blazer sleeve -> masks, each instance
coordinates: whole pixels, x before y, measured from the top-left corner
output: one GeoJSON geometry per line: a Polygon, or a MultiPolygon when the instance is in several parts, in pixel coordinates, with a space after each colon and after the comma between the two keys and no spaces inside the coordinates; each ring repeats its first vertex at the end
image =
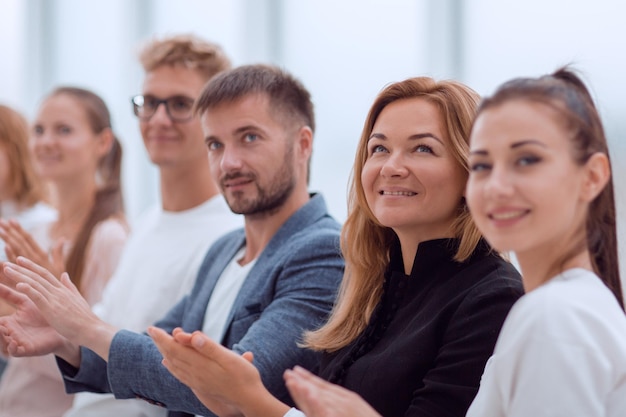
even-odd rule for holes
{"type": "Polygon", "coordinates": [[[442,346],[437,354],[435,366],[424,377],[424,385],[414,393],[413,400],[404,417],[413,417],[429,415],[446,416],[464,416],[478,390],[480,379],[487,361],[492,354],[502,325],[512,306],[521,295],[521,290],[507,284],[507,279],[503,278],[500,285],[493,286],[493,281],[484,282],[469,292],[449,321],[450,324],[443,334],[442,346]]]}
{"type": "Polygon", "coordinates": [[[80,392],[110,393],[111,392],[107,376],[107,362],[92,351],[84,347],[81,347],[81,360],[80,367],[76,368],[69,364],[61,358],[55,357],[65,385],[66,392],[70,394],[80,392]]]}
{"type": "Polygon", "coordinates": [[[317,328],[326,320],[335,300],[338,286],[343,276],[344,264],[339,252],[338,239],[327,236],[313,237],[300,245],[291,245],[285,255],[286,259],[276,282],[274,298],[260,314],[252,314],[231,324],[231,338],[240,340],[232,346],[233,350],[239,353],[250,351],[254,353],[254,363],[259,371],[265,387],[276,397],[289,404],[294,405],[283,382],[283,371],[298,365],[317,373],[321,355],[308,349],[298,348],[297,343],[302,340],[303,331],[317,328]],[[237,332],[242,333],[240,338],[237,332]]]}
{"type": "MultiPolygon", "coordinates": [[[[328,235],[312,236],[300,246],[296,244],[288,245],[278,260],[280,272],[277,277],[258,277],[274,283],[275,287],[271,302],[262,312],[254,312],[255,303],[247,304],[250,311],[241,322],[233,322],[229,329],[230,338],[237,341],[231,348],[237,352],[252,351],[255,355],[255,363],[267,388],[276,396],[284,400],[289,400],[282,378],[283,370],[299,364],[315,371],[318,365],[318,354],[296,347],[303,331],[320,325],[333,305],[337,288],[343,274],[343,261],[339,253],[338,238],[336,232],[331,239],[328,235]]],[[[170,410],[210,416],[214,415],[198,400],[189,388],[173,377],[161,363],[162,356],[148,336],[121,330],[113,339],[109,356],[108,378],[112,391],[117,398],[142,398],[152,403],[166,407],[170,410]]],[[[196,309],[200,306],[185,305],[184,299],[158,324],[168,330],[180,323],[179,319],[186,309],[196,309]]]]}

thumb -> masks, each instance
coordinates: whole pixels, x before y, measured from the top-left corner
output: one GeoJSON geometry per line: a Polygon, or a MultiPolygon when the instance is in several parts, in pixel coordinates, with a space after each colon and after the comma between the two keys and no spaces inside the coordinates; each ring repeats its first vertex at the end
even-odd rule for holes
{"type": "Polygon", "coordinates": [[[253,363],[254,357],[253,353],[249,351],[245,352],[241,355],[244,359],[246,359],[249,363],[253,363]]]}

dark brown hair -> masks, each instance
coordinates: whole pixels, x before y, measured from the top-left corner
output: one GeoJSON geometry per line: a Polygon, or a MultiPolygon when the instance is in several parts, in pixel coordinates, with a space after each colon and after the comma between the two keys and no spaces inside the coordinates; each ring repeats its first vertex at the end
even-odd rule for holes
{"type": "MultiPolygon", "coordinates": [[[[527,100],[541,103],[550,106],[560,117],[566,128],[570,133],[573,159],[580,165],[585,164],[594,153],[603,153],[609,158],[608,146],[601,119],[591,94],[579,76],[570,67],[562,67],[552,74],[536,78],[518,78],[501,85],[493,95],[482,102],[479,108],[479,112],[498,106],[510,100],[527,100]]],[[[602,191],[590,204],[584,229],[585,239],[573,247],[572,253],[567,254],[566,258],[585,248],[589,250],[594,271],[614,294],[620,304],[624,308],[618,259],[615,200],[612,174],[607,184],[602,191]]]]}
{"type": "MultiPolygon", "coordinates": [[[[94,200],[94,204],[86,220],[73,243],[73,247],[66,261],[66,269],[74,284],[80,289],[81,280],[85,262],[85,252],[94,227],[100,222],[113,216],[122,216],[124,211],[121,184],[121,171],[122,149],[119,140],[115,137],[109,152],[100,159],[97,173],[99,185],[94,200]]],[[[100,133],[106,129],[111,129],[111,119],[109,111],[105,103],[99,96],[92,92],[81,88],[64,86],[54,90],[48,97],[63,95],[69,96],[78,102],[85,113],[93,133],[100,133]]]]}
{"type": "Polygon", "coordinates": [[[314,109],[310,94],[301,82],[286,72],[276,67],[265,65],[246,65],[221,73],[207,83],[195,104],[195,114],[201,114],[224,103],[230,103],[251,94],[264,94],[269,98],[273,114],[279,117],[288,116],[290,120],[279,119],[283,122],[297,121],[315,131],[314,109]]]}

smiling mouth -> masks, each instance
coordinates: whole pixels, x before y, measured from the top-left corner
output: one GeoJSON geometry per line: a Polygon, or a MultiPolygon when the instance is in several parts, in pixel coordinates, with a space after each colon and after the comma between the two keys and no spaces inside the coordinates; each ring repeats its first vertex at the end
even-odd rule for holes
{"type": "Polygon", "coordinates": [[[379,191],[379,195],[396,196],[414,196],[418,194],[416,192],[408,191],[386,191],[382,190],[384,191],[379,191]]]}
{"type": "Polygon", "coordinates": [[[529,210],[516,210],[518,211],[513,211],[498,213],[493,213],[489,214],[489,218],[493,220],[509,220],[521,217],[529,212],[529,210]]]}

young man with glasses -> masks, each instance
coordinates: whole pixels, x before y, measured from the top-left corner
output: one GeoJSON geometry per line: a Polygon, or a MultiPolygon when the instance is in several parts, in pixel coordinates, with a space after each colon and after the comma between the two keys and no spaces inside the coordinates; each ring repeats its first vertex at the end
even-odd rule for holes
{"type": "MultiPolygon", "coordinates": [[[[192,111],[194,101],[207,81],[218,73],[230,68],[230,61],[219,46],[193,36],[174,36],[148,41],[142,50],[140,60],[145,72],[142,94],[132,98],[133,111],[138,118],[142,137],[148,156],[159,172],[161,201],[143,213],[133,226],[131,238],[125,248],[117,270],[108,285],[101,302],[93,309],[103,320],[118,327],[140,332],[158,319],[189,291],[197,275],[200,264],[209,247],[223,234],[241,226],[243,219],[231,212],[210,174],[207,152],[199,120],[192,111]]],[[[79,393],[75,397],[73,406],[64,417],[108,417],[112,416],[137,417],[166,415],[163,409],[139,400],[120,401],[109,395],[79,393]]]]}

